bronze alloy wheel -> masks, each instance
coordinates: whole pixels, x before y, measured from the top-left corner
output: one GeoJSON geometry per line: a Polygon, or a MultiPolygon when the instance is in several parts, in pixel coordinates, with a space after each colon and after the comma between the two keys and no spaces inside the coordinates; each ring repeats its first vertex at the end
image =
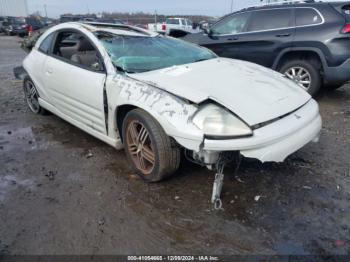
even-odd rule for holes
{"type": "Polygon", "coordinates": [[[24,81],[23,82],[23,86],[25,97],[26,102],[31,111],[36,114],[46,115],[48,113],[45,109],[40,106],[39,101],[39,95],[35,86],[33,82],[29,77],[25,77],[24,81]]]}
{"type": "Polygon", "coordinates": [[[125,137],[127,149],[129,152],[131,159],[136,167],[141,173],[145,175],[149,175],[154,169],[156,160],[156,156],[152,145],[152,141],[148,131],[142,123],[137,120],[132,120],[127,123],[126,132],[126,137],[125,137]]]}
{"type": "Polygon", "coordinates": [[[24,84],[24,89],[26,101],[28,105],[32,112],[38,114],[40,110],[40,106],[39,104],[38,97],[36,89],[34,85],[31,81],[27,80],[24,84]]]}
{"type": "Polygon", "coordinates": [[[165,132],[159,122],[147,112],[141,109],[134,109],[129,111],[123,119],[122,128],[122,137],[127,157],[129,162],[136,173],[147,183],[158,182],[169,177],[178,169],[180,162],[180,148],[165,132]]]}

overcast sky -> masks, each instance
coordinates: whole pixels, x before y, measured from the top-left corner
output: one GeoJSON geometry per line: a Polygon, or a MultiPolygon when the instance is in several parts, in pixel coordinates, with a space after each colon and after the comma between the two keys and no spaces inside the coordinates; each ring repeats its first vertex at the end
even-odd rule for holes
{"type": "MultiPolygon", "coordinates": [[[[57,17],[63,13],[87,13],[88,11],[96,13],[106,11],[110,12],[114,11],[127,12],[134,12],[141,11],[150,13],[154,13],[154,10],[161,14],[201,14],[219,16],[226,14],[230,12],[231,4],[231,0],[27,0],[30,13],[37,11],[44,15],[44,4],[47,5],[48,16],[53,17],[57,17]]],[[[260,3],[260,0],[233,0],[234,5],[234,10],[260,3]]]]}

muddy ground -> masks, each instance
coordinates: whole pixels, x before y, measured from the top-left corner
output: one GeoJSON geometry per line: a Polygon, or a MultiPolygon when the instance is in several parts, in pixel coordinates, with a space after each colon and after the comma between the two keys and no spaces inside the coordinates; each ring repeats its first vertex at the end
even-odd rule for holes
{"type": "Polygon", "coordinates": [[[232,174],[234,170],[227,170],[223,192],[224,211],[214,211],[209,201],[212,187],[213,173],[188,162],[184,161],[176,175],[170,180],[157,184],[146,184],[135,176],[127,163],[124,151],[117,151],[53,115],[38,116],[31,113],[24,102],[21,83],[13,79],[12,68],[20,64],[25,55],[19,47],[19,38],[0,36],[0,254],[203,254],[350,254],[350,85],[323,95],[319,100],[324,126],[319,144],[311,144],[289,157],[284,164],[263,164],[244,160],[236,179],[232,174]]]}

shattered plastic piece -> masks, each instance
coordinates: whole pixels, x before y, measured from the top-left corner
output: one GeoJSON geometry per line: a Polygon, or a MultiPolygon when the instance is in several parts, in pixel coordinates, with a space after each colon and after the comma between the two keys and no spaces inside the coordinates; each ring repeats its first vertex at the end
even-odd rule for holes
{"type": "Polygon", "coordinates": [[[254,197],[254,200],[257,202],[260,200],[261,196],[258,195],[254,197]]]}
{"type": "Polygon", "coordinates": [[[310,190],[313,189],[309,186],[303,186],[302,188],[305,189],[310,190]]]}
{"type": "Polygon", "coordinates": [[[88,159],[93,157],[93,154],[90,150],[86,156],[87,159],[88,157],[88,159]]]}
{"type": "Polygon", "coordinates": [[[181,198],[179,196],[175,196],[174,198],[175,200],[179,200],[181,198]]]}
{"type": "Polygon", "coordinates": [[[235,176],[235,179],[240,183],[246,183],[244,181],[239,178],[241,177],[235,176]]]}

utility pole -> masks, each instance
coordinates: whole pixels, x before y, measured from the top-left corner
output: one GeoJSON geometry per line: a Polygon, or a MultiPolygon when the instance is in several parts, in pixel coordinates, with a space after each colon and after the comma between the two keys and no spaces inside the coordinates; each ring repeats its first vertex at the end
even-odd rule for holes
{"type": "Polygon", "coordinates": [[[154,13],[154,23],[157,24],[157,10],[155,10],[154,13]]]}
{"type": "Polygon", "coordinates": [[[48,17],[47,12],[47,5],[45,3],[44,5],[45,17],[47,18],[48,17]]]}
{"type": "Polygon", "coordinates": [[[231,0],[231,14],[233,11],[233,1],[235,0],[231,0]]]}

